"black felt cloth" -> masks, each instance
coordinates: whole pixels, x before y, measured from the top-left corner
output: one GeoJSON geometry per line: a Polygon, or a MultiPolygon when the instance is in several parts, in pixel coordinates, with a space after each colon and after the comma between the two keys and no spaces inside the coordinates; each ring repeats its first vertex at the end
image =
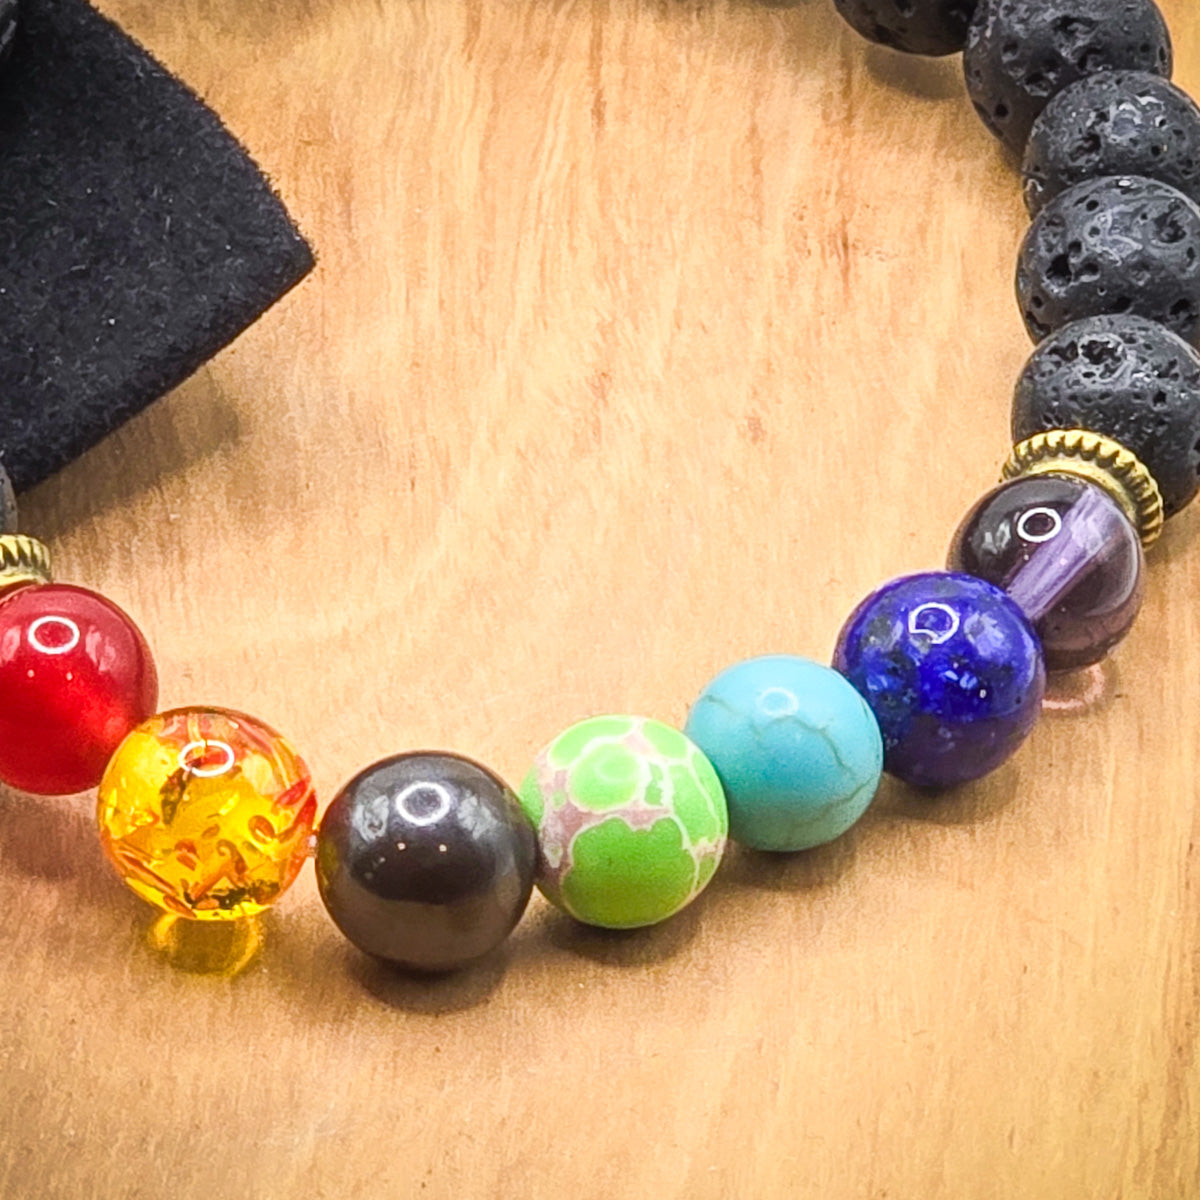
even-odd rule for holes
{"type": "Polygon", "coordinates": [[[254,164],[210,110],[123,33],[81,0],[23,0],[12,57],[0,76],[0,454],[19,492],[48,476],[189,375],[235,337],[312,268],[312,253],[254,164]]]}

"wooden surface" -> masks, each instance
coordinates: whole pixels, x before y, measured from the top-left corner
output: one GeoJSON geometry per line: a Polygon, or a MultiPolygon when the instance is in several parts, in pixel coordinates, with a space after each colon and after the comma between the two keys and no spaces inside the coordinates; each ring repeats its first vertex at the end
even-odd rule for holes
{"type": "MultiPolygon", "coordinates": [[[[191,382],[25,501],[25,527],[53,544],[61,577],[99,587],[135,613],[158,650],[164,705],[212,701],[254,712],[289,734],[313,764],[322,795],[383,753],[431,745],[470,753],[517,781],[538,746],[574,719],[607,710],[678,721],[713,671],[752,652],[791,651],[825,659],[851,605],[891,575],[940,565],[951,530],[1006,454],[1010,387],[1029,350],[1012,298],[1014,255],[1025,225],[1015,176],[965,103],[956,62],[907,62],[845,32],[827,1],[636,4],[633,0],[105,0],[104,7],[210,101],[268,170],[322,255],[317,275],[191,382]]],[[[1193,508],[1154,551],[1144,617],[1101,680],[1098,698],[1050,713],[1019,757],[991,780],[934,803],[888,783],[862,826],[831,848],[778,862],[734,851],[705,899],[663,929],[629,937],[588,933],[536,902],[502,956],[442,984],[388,978],[341,941],[321,909],[310,871],[262,926],[262,944],[239,972],[213,973],[221,946],[154,942],[152,917],[101,861],[88,798],[50,802],[0,792],[0,1195],[9,1198],[327,1198],[1077,1200],[1200,1196],[1200,862],[1198,851],[1200,514],[1193,508]]],[[[1200,90],[1200,23],[1189,0],[1165,0],[1183,85],[1200,90]]]]}

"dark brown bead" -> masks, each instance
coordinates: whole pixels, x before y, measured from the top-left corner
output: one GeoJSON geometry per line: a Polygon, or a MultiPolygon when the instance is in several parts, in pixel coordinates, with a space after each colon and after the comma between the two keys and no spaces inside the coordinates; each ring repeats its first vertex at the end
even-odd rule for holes
{"type": "Polygon", "coordinates": [[[512,790],[486,768],[453,754],[419,752],[401,755],[373,764],[344,787],[331,803],[320,825],[316,866],[321,898],[340,932],[364,952],[402,967],[441,972],[463,966],[492,950],[511,932],[526,908],[532,890],[536,861],[536,837],[512,790]]]}

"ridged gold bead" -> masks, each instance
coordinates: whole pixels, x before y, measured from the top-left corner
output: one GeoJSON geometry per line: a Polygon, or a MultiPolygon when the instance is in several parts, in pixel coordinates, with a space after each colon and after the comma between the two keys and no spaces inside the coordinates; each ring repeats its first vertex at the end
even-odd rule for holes
{"type": "Polygon", "coordinates": [[[1003,480],[1045,473],[1066,474],[1085,479],[1103,488],[1120,506],[1138,533],[1144,547],[1149,547],[1161,534],[1165,520],[1163,499],[1156,481],[1141,461],[1118,442],[1090,431],[1074,429],[1050,431],[1035,435],[1016,445],[1002,472],[1003,480]]]}
{"type": "Polygon", "coordinates": [[[44,544],[24,534],[0,535],[0,593],[18,584],[46,584],[52,581],[50,552],[44,544]]]}

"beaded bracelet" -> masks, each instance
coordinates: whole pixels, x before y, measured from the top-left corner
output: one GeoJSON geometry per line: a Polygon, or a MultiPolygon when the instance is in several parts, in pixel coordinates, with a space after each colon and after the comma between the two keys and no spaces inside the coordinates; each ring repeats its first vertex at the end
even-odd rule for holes
{"type": "Polygon", "coordinates": [[[704,689],[681,732],[647,718],[604,715],[573,725],[543,748],[517,794],[487,768],[454,754],[406,753],[369,766],[340,790],[316,830],[316,801],[308,768],[287,741],[257,720],[226,709],[196,707],[155,714],[159,682],[147,642],[127,615],[98,593],[52,582],[46,546],[17,532],[15,500],[0,468],[0,781],[32,793],[67,794],[98,787],[99,832],[107,855],[130,888],[168,913],[205,922],[250,917],[279,899],[314,849],[320,895],[335,924],[363,952],[410,969],[447,970],[479,959],[512,932],[536,884],[551,902],[583,923],[631,929],[670,918],[707,887],[730,837],[755,849],[791,853],[843,835],[868,809],[884,770],[917,787],[941,789],[982,777],[1013,755],[1036,723],[1050,673],[1095,665],[1128,632],[1142,603],[1145,547],[1200,488],[1200,108],[1168,82],[1172,47],[1153,0],[834,0],[844,17],[863,35],[914,54],[963,53],[968,90],[983,119],[1010,148],[1024,151],[1025,198],[1034,221],[1021,250],[1016,290],[1036,349],[1015,388],[1014,447],[1001,483],[970,510],[951,542],[947,570],[900,577],[865,598],[839,633],[832,668],[791,656],[760,657],[728,668],[704,689]]]}

